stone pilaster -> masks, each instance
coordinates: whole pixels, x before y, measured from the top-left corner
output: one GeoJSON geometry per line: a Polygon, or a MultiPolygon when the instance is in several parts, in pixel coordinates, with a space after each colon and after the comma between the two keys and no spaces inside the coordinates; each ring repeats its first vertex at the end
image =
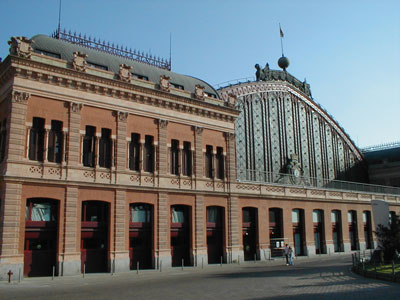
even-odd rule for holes
{"type": "Polygon", "coordinates": [[[230,196],[228,200],[228,233],[227,262],[231,262],[239,260],[243,261],[244,257],[244,254],[239,243],[239,238],[241,222],[241,217],[239,213],[239,200],[237,196],[230,196]]]}
{"type": "Polygon", "coordinates": [[[163,192],[159,192],[158,197],[158,210],[157,208],[158,214],[157,218],[158,232],[158,249],[156,250],[157,264],[158,269],[162,263],[162,268],[168,268],[172,267],[172,260],[170,247],[170,243],[169,236],[170,238],[169,227],[169,221],[170,217],[168,201],[168,194],[163,192]]]}
{"type": "Polygon", "coordinates": [[[260,260],[269,260],[271,254],[269,244],[270,244],[269,227],[269,212],[268,208],[263,207],[265,208],[262,208],[258,209],[258,223],[259,228],[258,233],[259,247],[259,251],[258,256],[260,260]]]}
{"type": "Polygon", "coordinates": [[[357,211],[357,234],[359,246],[359,250],[362,251],[363,251],[366,249],[366,245],[364,232],[363,217],[363,211],[359,209],[357,211]]]}
{"type": "Polygon", "coordinates": [[[114,221],[115,219],[114,234],[114,255],[111,267],[114,272],[125,272],[129,271],[130,261],[128,248],[126,244],[126,235],[129,230],[126,226],[126,217],[127,213],[126,208],[126,192],[123,190],[116,190],[115,209],[115,214],[114,221]]]}
{"type": "Polygon", "coordinates": [[[8,160],[14,160],[22,161],[25,157],[25,146],[26,126],[25,124],[26,120],[26,115],[28,99],[30,98],[30,94],[23,92],[16,91],[14,90],[11,95],[11,100],[10,125],[8,144],[8,160]]]}
{"type": "Polygon", "coordinates": [[[283,213],[283,236],[285,239],[285,243],[287,243],[293,248],[294,248],[293,233],[292,213],[292,208],[291,210],[290,206],[286,208],[283,208],[282,215],[283,213]]]}
{"type": "Polygon", "coordinates": [[[116,170],[118,171],[122,171],[126,169],[126,163],[128,155],[129,155],[126,150],[127,149],[126,145],[126,134],[127,136],[126,130],[128,113],[124,112],[117,112],[117,130],[116,151],[116,170]]]}
{"type": "Polygon", "coordinates": [[[158,163],[158,169],[159,175],[166,175],[167,173],[167,154],[168,156],[167,149],[167,129],[168,121],[164,120],[159,120],[158,123],[158,135],[159,133],[158,142],[159,152],[158,163]]]}
{"type": "Polygon", "coordinates": [[[329,210],[325,210],[324,213],[324,224],[326,252],[327,254],[331,254],[334,253],[334,246],[333,241],[332,230],[331,211],[329,210]]]}
{"type": "Polygon", "coordinates": [[[226,171],[229,183],[230,182],[234,182],[236,179],[236,162],[235,156],[236,158],[235,141],[235,134],[233,133],[225,133],[226,142],[227,146],[227,151],[226,164],[227,162],[226,171]]]}
{"type": "Polygon", "coordinates": [[[203,128],[201,127],[197,127],[193,126],[193,128],[195,136],[195,140],[194,144],[195,148],[194,157],[194,174],[196,178],[202,178],[204,175],[203,164],[204,166],[203,157],[203,147],[202,138],[203,128]]]}
{"type": "Polygon", "coordinates": [[[312,256],[316,254],[316,250],[314,236],[314,232],[313,213],[313,209],[311,208],[306,208],[304,211],[304,217],[305,227],[304,231],[305,235],[305,255],[312,256]]]}
{"type": "Polygon", "coordinates": [[[81,267],[80,246],[79,242],[80,232],[80,228],[78,228],[78,220],[81,218],[78,215],[78,188],[68,186],[66,189],[65,205],[64,210],[64,232],[63,249],[63,253],[60,253],[61,260],[60,258],[59,274],[64,275],[75,275],[81,273],[81,267]]]}
{"type": "Polygon", "coordinates": [[[347,214],[347,210],[342,210],[341,213],[341,226],[343,243],[342,248],[341,250],[344,252],[350,252],[351,250],[351,246],[349,228],[348,218],[347,214]]]}
{"type": "Polygon", "coordinates": [[[68,133],[69,133],[67,149],[67,162],[69,166],[77,166],[80,161],[80,144],[81,140],[80,135],[80,129],[81,115],[80,113],[83,106],[82,104],[78,103],[71,102],[69,109],[69,128],[68,133]]]}
{"type": "Polygon", "coordinates": [[[200,194],[196,194],[195,205],[195,245],[193,254],[195,259],[194,266],[199,265],[203,262],[206,265],[208,261],[207,254],[207,247],[205,239],[205,226],[206,222],[205,218],[204,195],[200,194]]]}
{"type": "MultiPolygon", "coordinates": [[[[0,280],[7,280],[7,273],[10,269],[14,274],[18,274],[23,271],[24,254],[19,252],[19,238],[21,234],[21,222],[24,222],[24,218],[21,215],[21,205],[23,205],[21,200],[22,184],[18,183],[3,183],[0,197],[1,201],[0,218],[0,280]]],[[[13,278],[18,278],[17,276],[13,278]]]]}

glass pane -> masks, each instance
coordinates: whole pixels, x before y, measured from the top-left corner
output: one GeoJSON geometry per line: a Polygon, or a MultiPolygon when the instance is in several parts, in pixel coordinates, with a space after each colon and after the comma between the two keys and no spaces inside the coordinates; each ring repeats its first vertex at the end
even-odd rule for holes
{"type": "Polygon", "coordinates": [[[353,216],[351,211],[349,211],[348,214],[348,222],[353,222],[353,216]]]}
{"type": "Polygon", "coordinates": [[[184,223],[184,213],[183,209],[172,208],[172,223],[184,223]]]}
{"type": "Polygon", "coordinates": [[[142,205],[137,205],[139,206],[135,206],[131,207],[131,210],[132,222],[143,222],[141,223],[149,222],[150,220],[150,211],[146,209],[146,207],[142,205]]]}
{"type": "Polygon", "coordinates": [[[336,221],[337,223],[337,218],[336,213],[332,211],[331,214],[331,222],[335,223],[336,221]]]}
{"type": "Polygon", "coordinates": [[[51,205],[47,203],[40,204],[36,203],[33,203],[32,210],[31,220],[34,221],[51,221],[53,220],[51,214],[51,205]]]}
{"type": "Polygon", "coordinates": [[[299,221],[299,210],[297,209],[293,210],[292,211],[292,222],[294,223],[298,223],[299,221]]]}
{"type": "Polygon", "coordinates": [[[211,223],[217,223],[218,208],[216,207],[208,207],[207,210],[207,221],[211,223]]]}

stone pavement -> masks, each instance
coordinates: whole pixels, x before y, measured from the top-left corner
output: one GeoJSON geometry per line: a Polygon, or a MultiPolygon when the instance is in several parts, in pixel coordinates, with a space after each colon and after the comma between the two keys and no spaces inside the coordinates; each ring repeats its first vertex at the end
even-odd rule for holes
{"type": "Polygon", "coordinates": [[[287,267],[282,260],[267,262],[250,262],[239,265],[210,266],[204,269],[198,268],[173,269],[160,272],[154,270],[116,274],[87,274],[84,278],[77,276],[55,278],[54,282],[49,278],[31,278],[25,279],[20,283],[0,283],[0,300],[39,299],[94,299],[98,300],[109,299],[202,299],[258,300],[265,299],[333,299],[337,300],[400,299],[400,284],[364,278],[354,274],[350,271],[351,261],[351,255],[339,255],[297,259],[294,267],[287,267]]]}

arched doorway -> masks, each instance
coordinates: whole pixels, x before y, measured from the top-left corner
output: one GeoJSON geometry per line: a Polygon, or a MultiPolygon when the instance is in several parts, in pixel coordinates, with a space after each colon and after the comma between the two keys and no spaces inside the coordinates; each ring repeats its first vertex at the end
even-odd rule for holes
{"type": "Polygon", "coordinates": [[[258,243],[257,234],[257,223],[258,219],[257,208],[249,207],[244,207],[242,210],[242,232],[243,240],[244,260],[254,260],[257,256],[257,241],[258,243]]]}
{"type": "Polygon", "coordinates": [[[324,211],[322,210],[313,210],[313,228],[314,236],[315,248],[316,254],[319,254],[326,253],[324,247],[325,243],[324,226],[324,221],[323,223],[324,217],[324,211]]]}
{"type": "Polygon", "coordinates": [[[207,209],[207,243],[208,259],[208,263],[211,264],[220,263],[224,256],[224,208],[216,206],[208,206],[207,209]]]}
{"type": "Polygon", "coordinates": [[[82,206],[81,233],[81,264],[82,272],[90,273],[101,272],[106,272],[108,268],[108,243],[109,221],[109,204],[101,201],[83,201],[82,206]]]}
{"type": "Polygon", "coordinates": [[[24,256],[24,276],[48,276],[52,275],[53,269],[56,265],[57,245],[57,238],[58,228],[57,224],[58,216],[58,201],[52,199],[40,198],[32,198],[27,200],[25,215],[25,233],[24,256]]]}
{"type": "Polygon", "coordinates": [[[130,263],[130,269],[149,269],[153,267],[153,206],[149,204],[137,203],[130,205],[129,239],[130,263]]]}
{"type": "Polygon", "coordinates": [[[190,256],[191,244],[191,221],[190,206],[182,205],[172,205],[171,208],[171,246],[172,266],[190,266],[191,264],[190,256]]]}
{"type": "Polygon", "coordinates": [[[295,253],[298,257],[304,255],[304,242],[305,238],[304,227],[304,210],[302,209],[293,209],[292,212],[292,216],[293,236],[295,253]]]}
{"type": "Polygon", "coordinates": [[[271,256],[275,257],[277,256],[281,256],[283,255],[283,251],[285,244],[283,236],[283,212],[281,208],[270,208],[269,211],[269,230],[270,242],[271,256]]]}

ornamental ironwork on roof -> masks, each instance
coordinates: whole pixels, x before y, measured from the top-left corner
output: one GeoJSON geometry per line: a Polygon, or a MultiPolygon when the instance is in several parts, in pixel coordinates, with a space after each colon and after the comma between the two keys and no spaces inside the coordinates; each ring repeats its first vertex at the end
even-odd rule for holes
{"type": "Polygon", "coordinates": [[[54,38],[66,41],[71,43],[80,45],[89,48],[108,53],[114,55],[119,56],[144,63],[163,69],[171,71],[171,57],[169,60],[158,57],[136,50],[129,49],[120,45],[100,40],[100,39],[93,38],[90,36],[88,37],[79,33],[69,31],[57,29],[51,36],[54,38]]]}
{"type": "Polygon", "coordinates": [[[365,153],[376,151],[379,151],[391,149],[400,148],[400,141],[396,141],[398,142],[383,143],[385,144],[375,145],[367,147],[361,149],[362,152],[365,153]]]}

